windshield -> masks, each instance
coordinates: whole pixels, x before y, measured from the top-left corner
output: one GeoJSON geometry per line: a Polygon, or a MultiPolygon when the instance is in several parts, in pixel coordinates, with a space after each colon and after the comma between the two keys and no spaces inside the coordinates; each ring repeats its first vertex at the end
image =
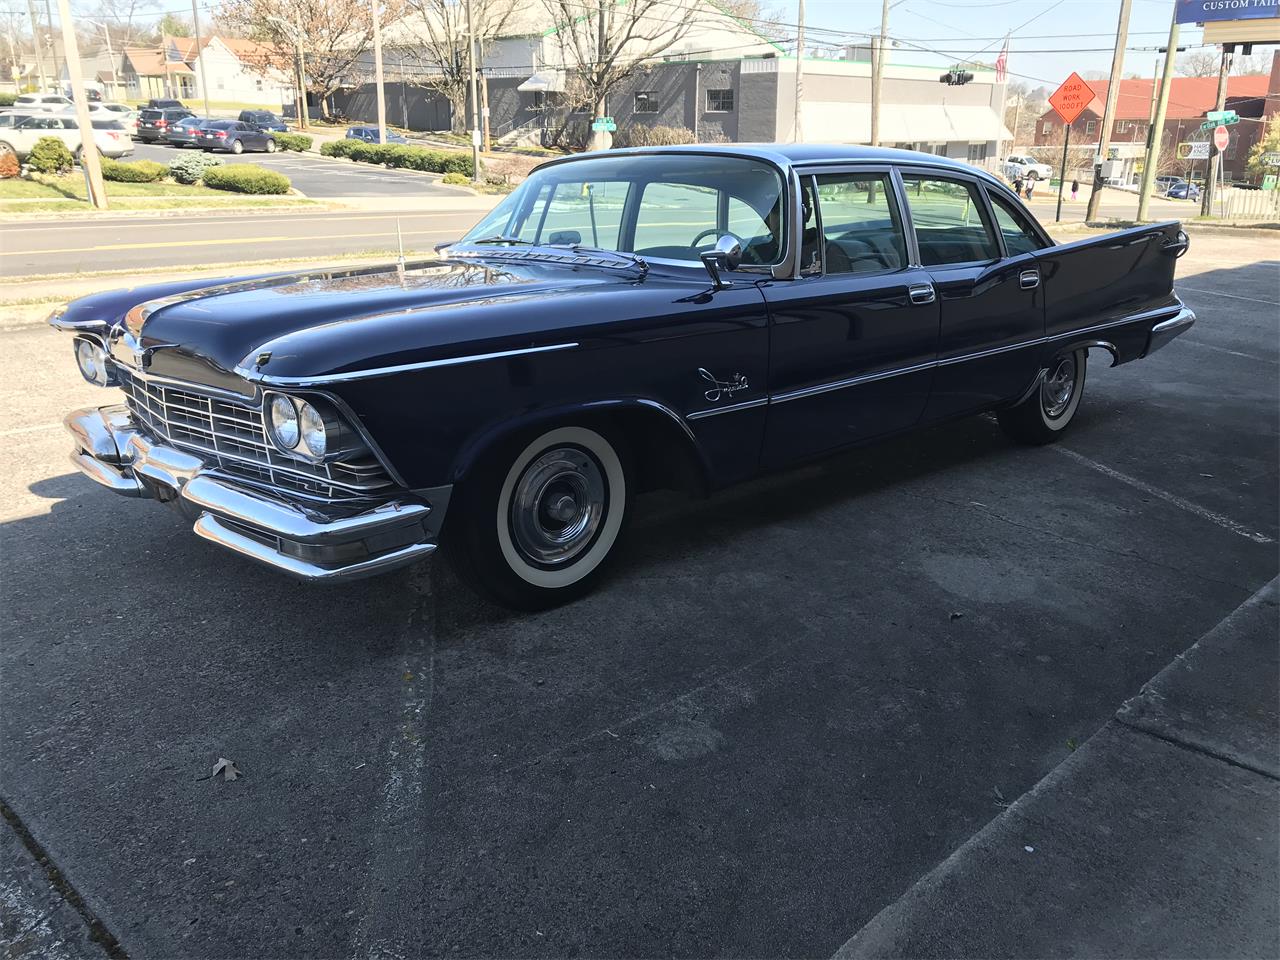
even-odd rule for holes
{"type": "Polygon", "coordinates": [[[535,172],[463,238],[463,243],[502,238],[526,244],[581,245],[635,254],[650,259],[698,262],[700,254],[711,249],[721,235],[729,234],[741,241],[743,265],[771,266],[782,261],[784,186],[779,170],[762,161],[726,156],[680,154],[646,154],[626,156],[604,156],[551,165],[535,172]]]}

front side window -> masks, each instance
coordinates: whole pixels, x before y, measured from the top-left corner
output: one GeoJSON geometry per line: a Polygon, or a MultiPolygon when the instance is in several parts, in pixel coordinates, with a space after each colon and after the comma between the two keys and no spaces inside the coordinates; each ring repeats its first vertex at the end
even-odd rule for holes
{"type": "Polygon", "coordinates": [[[997,226],[1003,237],[1007,255],[1012,256],[1033,252],[1043,247],[1038,235],[1026,220],[1025,216],[1001,196],[989,192],[997,226]]]}
{"type": "Polygon", "coordinates": [[[587,158],[539,169],[472,229],[460,243],[508,237],[535,244],[581,244],[637,254],[652,259],[698,262],[700,254],[712,248],[719,237],[729,233],[740,241],[744,266],[767,266],[779,263],[783,256],[784,192],[781,174],[770,164],[738,157],[679,154],[587,158]]]}
{"type": "Polygon", "coordinates": [[[734,90],[727,89],[707,89],[706,94],[706,112],[730,112],[734,110],[734,90]]]}
{"type": "Polygon", "coordinates": [[[639,91],[634,94],[633,112],[637,114],[655,114],[659,112],[658,107],[658,99],[656,93],[652,91],[639,91]]]}
{"type": "Polygon", "coordinates": [[[997,259],[999,255],[993,231],[988,223],[975,185],[962,181],[905,173],[903,179],[920,252],[921,263],[926,266],[978,262],[997,259]]]}
{"type": "Polygon", "coordinates": [[[851,174],[824,175],[817,177],[817,197],[822,233],[822,254],[825,274],[865,274],[886,272],[901,269],[907,261],[904,233],[887,174],[851,174]]]}

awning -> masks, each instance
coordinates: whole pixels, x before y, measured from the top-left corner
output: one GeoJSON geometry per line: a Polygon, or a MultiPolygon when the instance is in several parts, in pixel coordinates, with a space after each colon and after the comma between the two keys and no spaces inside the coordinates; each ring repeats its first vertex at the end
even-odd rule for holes
{"type": "Polygon", "coordinates": [[[565,88],[564,73],[556,70],[536,72],[516,88],[521,92],[563,92],[565,88]]]}
{"type": "MultiPolygon", "coordinates": [[[[988,142],[1012,139],[1012,135],[1000,120],[997,110],[981,105],[950,106],[939,104],[904,104],[889,103],[880,119],[880,143],[988,142]]],[[[864,103],[818,102],[804,102],[802,107],[804,131],[822,131],[822,139],[841,142],[866,143],[870,138],[870,104],[864,103]]]]}

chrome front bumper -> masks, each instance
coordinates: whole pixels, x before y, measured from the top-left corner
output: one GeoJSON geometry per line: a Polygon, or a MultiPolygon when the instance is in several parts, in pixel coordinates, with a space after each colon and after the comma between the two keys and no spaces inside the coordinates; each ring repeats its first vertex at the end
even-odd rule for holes
{"type": "Polygon", "coordinates": [[[1156,324],[1152,329],[1146,350],[1142,356],[1148,356],[1166,345],[1175,338],[1188,330],[1195,323],[1196,317],[1194,312],[1184,306],[1175,316],[1156,324]]]}
{"type": "Polygon", "coordinates": [[[281,571],[306,580],[342,580],[370,576],[412,563],[434,552],[450,489],[440,488],[433,504],[417,498],[392,499],[373,506],[345,507],[340,504],[314,504],[258,490],[212,467],[190,453],[156,443],[139,431],[123,405],[77,410],[63,420],[77,444],[70,461],[86,476],[119,494],[173,503],[194,520],[194,531],[201,537],[281,571]]]}

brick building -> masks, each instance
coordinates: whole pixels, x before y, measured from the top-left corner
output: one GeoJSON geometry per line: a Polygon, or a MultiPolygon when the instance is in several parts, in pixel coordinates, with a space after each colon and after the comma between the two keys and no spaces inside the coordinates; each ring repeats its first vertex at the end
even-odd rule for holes
{"type": "MultiPolygon", "coordinates": [[[[1262,135],[1264,116],[1280,96],[1280,54],[1279,50],[1274,56],[1271,73],[1228,77],[1226,108],[1235,110],[1243,120],[1231,128],[1232,140],[1223,158],[1226,179],[1243,176],[1245,161],[1252,146],[1262,135]]],[[[1216,108],[1218,77],[1175,77],[1172,81],[1162,140],[1167,149],[1179,143],[1209,139],[1199,128],[1207,112],[1216,108]]],[[[1121,146],[1123,154],[1136,153],[1146,143],[1158,82],[1152,79],[1122,80],[1111,135],[1112,146],[1121,146]],[[1123,152],[1124,145],[1132,145],[1132,149],[1123,152]]],[[[1071,145],[1083,147],[1099,143],[1099,129],[1107,95],[1108,81],[1088,81],[1095,98],[1071,126],[1071,145]]],[[[1062,145],[1065,125],[1051,108],[1038,118],[1034,138],[1035,146],[1062,145]]]]}

